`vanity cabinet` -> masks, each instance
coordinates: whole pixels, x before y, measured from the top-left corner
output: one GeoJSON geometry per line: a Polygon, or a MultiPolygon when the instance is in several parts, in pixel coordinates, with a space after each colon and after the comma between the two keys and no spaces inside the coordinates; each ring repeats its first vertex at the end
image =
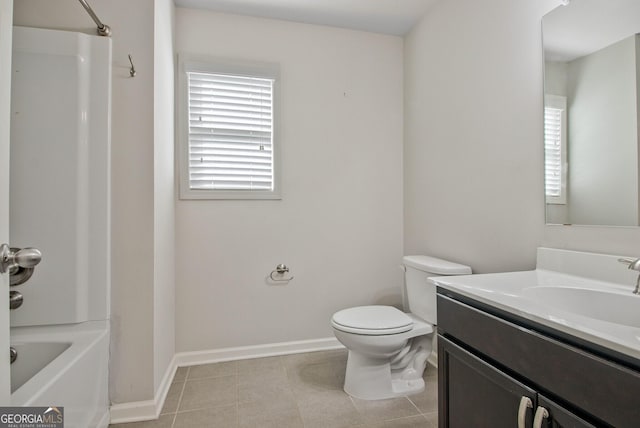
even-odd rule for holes
{"type": "MultiPolygon", "coordinates": [[[[594,426],[543,396],[533,389],[515,379],[443,337],[439,336],[439,366],[443,366],[440,375],[443,382],[440,388],[441,397],[447,397],[442,401],[440,426],[454,428],[471,427],[516,428],[533,427],[534,412],[540,408],[547,410],[547,415],[537,426],[565,428],[593,428],[594,426]]],[[[542,416],[544,410],[538,410],[542,416]]]]}
{"type": "Polygon", "coordinates": [[[522,319],[452,292],[438,288],[439,428],[515,428],[569,428],[606,427],[627,428],[640,426],[640,368],[626,362],[613,361],[599,351],[593,352],[583,343],[571,343],[536,326],[532,321],[522,319]]]}

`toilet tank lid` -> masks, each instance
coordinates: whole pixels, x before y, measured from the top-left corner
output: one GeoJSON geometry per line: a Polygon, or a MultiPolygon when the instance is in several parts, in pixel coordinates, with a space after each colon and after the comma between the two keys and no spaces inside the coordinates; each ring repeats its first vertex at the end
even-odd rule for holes
{"type": "Polygon", "coordinates": [[[403,264],[405,265],[419,270],[437,275],[463,275],[472,274],[472,269],[468,266],[428,256],[420,255],[403,256],[403,264]]]}

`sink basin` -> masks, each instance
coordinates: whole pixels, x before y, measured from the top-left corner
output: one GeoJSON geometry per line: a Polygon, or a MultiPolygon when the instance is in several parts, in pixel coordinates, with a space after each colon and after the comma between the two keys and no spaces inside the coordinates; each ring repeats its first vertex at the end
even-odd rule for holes
{"type": "Polygon", "coordinates": [[[522,289],[522,295],[545,305],[550,308],[554,308],[590,318],[631,327],[640,328],[640,296],[634,294],[630,291],[626,293],[575,287],[549,286],[537,286],[522,289]]]}

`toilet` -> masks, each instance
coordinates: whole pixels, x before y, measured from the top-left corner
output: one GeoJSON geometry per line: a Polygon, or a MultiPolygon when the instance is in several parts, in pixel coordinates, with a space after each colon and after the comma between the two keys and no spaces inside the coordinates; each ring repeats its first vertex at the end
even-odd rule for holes
{"type": "Polygon", "coordinates": [[[345,392],[356,398],[368,400],[385,399],[422,392],[425,388],[423,376],[427,361],[432,352],[437,320],[435,286],[427,281],[427,277],[471,274],[471,267],[427,256],[416,255],[403,257],[403,266],[405,273],[404,295],[408,306],[408,314],[392,306],[376,305],[354,307],[338,311],[332,317],[331,322],[336,338],[349,350],[344,387],[345,392]]]}

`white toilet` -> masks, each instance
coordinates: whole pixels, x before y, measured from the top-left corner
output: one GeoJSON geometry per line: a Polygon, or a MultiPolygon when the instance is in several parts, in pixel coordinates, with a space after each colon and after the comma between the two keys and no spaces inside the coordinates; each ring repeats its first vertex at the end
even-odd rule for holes
{"type": "Polygon", "coordinates": [[[383,399],[413,394],[423,391],[425,386],[422,376],[428,359],[432,351],[435,333],[434,329],[437,322],[436,303],[436,289],[426,278],[434,276],[472,274],[470,267],[427,256],[404,256],[403,261],[405,273],[405,294],[408,305],[409,313],[402,312],[394,307],[377,305],[348,308],[335,313],[331,321],[336,338],[349,350],[344,387],[345,392],[356,398],[370,400],[383,399]]]}

